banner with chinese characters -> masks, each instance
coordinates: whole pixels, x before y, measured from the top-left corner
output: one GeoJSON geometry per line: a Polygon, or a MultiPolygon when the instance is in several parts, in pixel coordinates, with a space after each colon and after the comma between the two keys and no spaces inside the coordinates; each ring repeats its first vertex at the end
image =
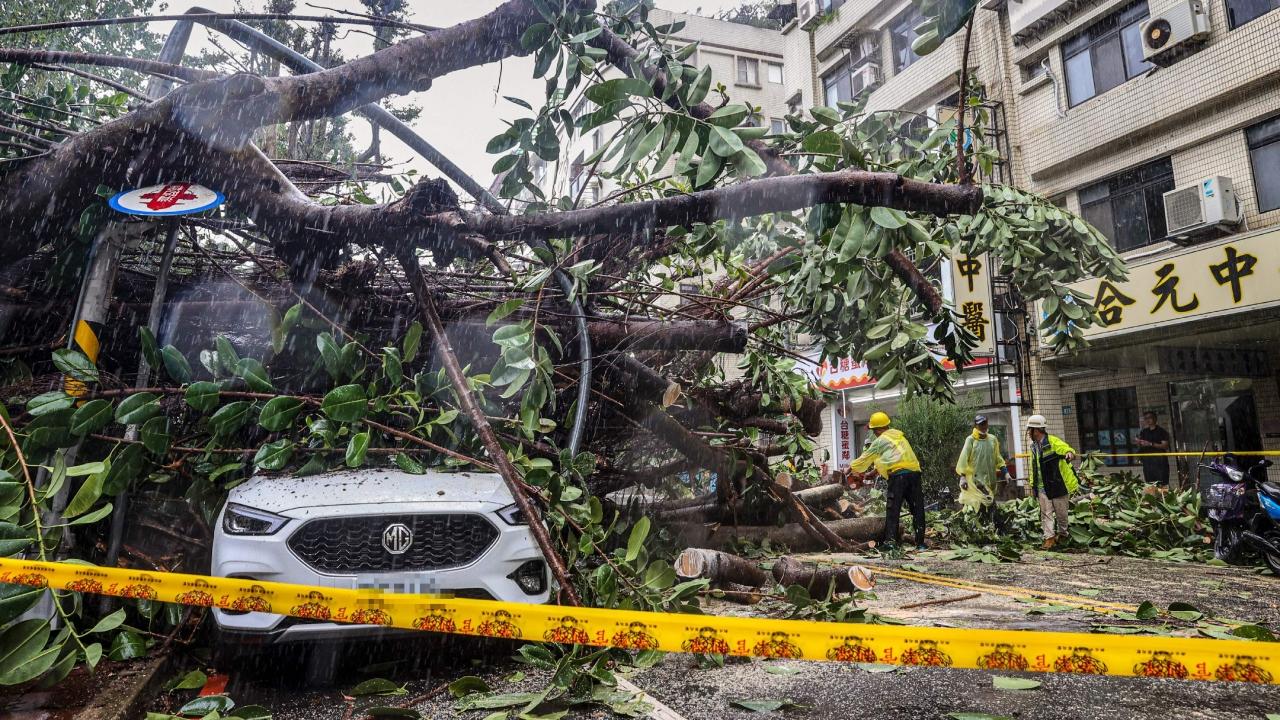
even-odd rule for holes
{"type": "Polygon", "coordinates": [[[833,435],[833,458],[836,469],[843,470],[848,468],[853,458],[853,430],[850,422],[843,412],[839,403],[831,404],[832,420],[831,426],[833,435]]]}
{"type": "Polygon", "coordinates": [[[962,324],[977,337],[978,342],[974,352],[979,355],[994,355],[994,328],[992,310],[991,283],[987,255],[970,256],[956,250],[951,265],[953,282],[954,306],[962,318],[962,324]]]}
{"type": "MultiPolygon", "coordinates": [[[[850,358],[834,358],[818,362],[815,356],[808,355],[806,360],[797,362],[795,370],[808,376],[814,384],[823,390],[838,391],[874,386],[878,381],[871,373],[866,363],[850,358]]],[[[966,370],[991,364],[991,357],[978,357],[964,366],[966,370]]],[[[947,370],[955,370],[955,363],[949,359],[942,359],[942,367],[947,370]]]]}
{"type": "Polygon", "coordinates": [[[1192,320],[1204,319],[1249,309],[1258,309],[1280,303],[1280,231],[1273,230],[1228,239],[1129,265],[1129,279],[1119,282],[1092,279],[1073,284],[1072,288],[1093,296],[1101,323],[1083,331],[1086,337],[1096,338],[1192,320]]]}

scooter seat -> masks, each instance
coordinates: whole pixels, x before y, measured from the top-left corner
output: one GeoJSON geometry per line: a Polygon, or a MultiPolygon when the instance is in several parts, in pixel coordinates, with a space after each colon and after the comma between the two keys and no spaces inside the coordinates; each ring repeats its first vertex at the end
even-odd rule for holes
{"type": "Polygon", "coordinates": [[[1260,488],[1263,493],[1280,502],[1280,485],[1268,481],[1261,483],[1260,488]]]}

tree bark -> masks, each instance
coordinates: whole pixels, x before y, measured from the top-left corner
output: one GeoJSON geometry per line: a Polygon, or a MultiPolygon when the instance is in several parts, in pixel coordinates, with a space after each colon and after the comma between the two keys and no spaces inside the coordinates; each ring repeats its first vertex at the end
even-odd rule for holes
{"type": "MultiPolygon", "coordinates": [[[[775,544],[784,545],[794,551],[825,549],[825,544],[816,540],[798,524],[793,523],[779,527],[773,526],[749,526],[707,525],[699,523],[673,523],[665,526],[681,543],[691,547],[717,549],[726,547],[735,542],[749,542],[757,544],[765,540],[775,544]]],[[[844,539],[858,543],[878,541],[884,530],[884,517],[876,516],[849,519],[823,523],[826,528],[844,539]]]]}
{"type": "Polygon", "coordinates": [[[761,570],[756,563],[735,555],[718,551],[699,548],[687,548],[675,559],[674,566],[677,576],[686,579],[708,579],[720,583],[733,583],[753,587],[760,587],[768,581],[768,574],[761,570]]]}
{"type": "Polygon", "coordinates": [[[660,321],[652,320],[619,320],[597,319],[587,324],[594,346],[601,349],[624,350],[677,350],[681,351],[700,350],[731,353],[741,353],[746,349],[747,331],[745,325],[711,320],[660,321]]]}
{"type": "Polygon", "coordinates": [[[874,582],[869,571],[859,566],[823,568],[803,563],[791,557],[784,556],[775,561],[772,570],[774,580],[785,587],[796,585],[803,587],[813,595],[824,595],[830,587],[837,593],[849,593],[871,590],[874,586],[874,582]]]}

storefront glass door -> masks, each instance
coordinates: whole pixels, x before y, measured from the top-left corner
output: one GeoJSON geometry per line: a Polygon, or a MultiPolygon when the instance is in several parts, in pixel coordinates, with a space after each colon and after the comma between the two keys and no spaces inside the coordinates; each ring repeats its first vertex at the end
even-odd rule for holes
{"type": "MultiPolygon", "coordinates": [[[[1223,378],[1169,383],[1170,404],[1173,409],[1174,444],[1177,451],[1212,454],[1225,452],[1262,450],[1262,442],[1251,379],[1223,378]]],[[[1186,475],[1195,462],[1195,458],[1178,458],[1180,474],[1186,475]]]]}

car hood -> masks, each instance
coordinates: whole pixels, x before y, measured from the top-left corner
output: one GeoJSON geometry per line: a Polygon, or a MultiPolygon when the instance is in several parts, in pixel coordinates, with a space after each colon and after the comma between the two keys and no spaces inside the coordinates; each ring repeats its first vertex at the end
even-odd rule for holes
{"type": "Polygon", "coordinates": [[[231,490],[227,501],[272,512],[282,512],[302,508],[364,504],[485,502],[500,507],[511,504],[513,500],[501,477],[496,474],[431,471],[425,474],[411,474],[393,469],[373,469],[322,474],[303,477],[279,476],[258,476],[231,490]]]}

